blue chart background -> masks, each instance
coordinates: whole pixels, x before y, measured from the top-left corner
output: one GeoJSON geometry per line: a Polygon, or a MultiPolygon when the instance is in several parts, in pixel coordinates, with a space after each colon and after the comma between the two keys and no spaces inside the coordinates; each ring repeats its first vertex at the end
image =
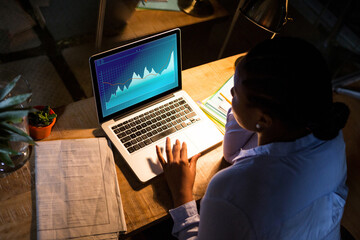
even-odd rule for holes
{"type": "Polygon", "coordinates": [[[174,34],[128,50],[95,61],[96,71],[98,82],[101,103],[104,117],[133,105],[170,89],[178,86],[178,73],[176,35],[174,34]]]}

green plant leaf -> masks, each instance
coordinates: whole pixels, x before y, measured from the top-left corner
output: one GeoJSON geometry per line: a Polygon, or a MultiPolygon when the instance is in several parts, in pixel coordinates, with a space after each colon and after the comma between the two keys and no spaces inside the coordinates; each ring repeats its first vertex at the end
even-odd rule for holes
{"type": "Polygon", "coordinates": [[[18,75],[18,76],[14,78],[11,82],[2,89],[0,89],[0,100],[4,99],[11,91],[15,86],[18,81],[21,77],[21,75],[18,75]]]}
{"type": "Polygon", "coordinates": [[[36,111],[37,112],[31,112],[29,115],[29,121],[31,125],[36,126],[47,126],[49,125],[54,121],[52,120],[58,116],[55,113],[51,114],[49,112],[50,107],[49,106],[45,106],[44,109],[36,111]]]}
{"type": "Polygon", "coordinates": [[[28,94],[23,94],[19,95],[9,98],[6,99],[2,101],[0,101],[0,109],[4,109],[16,106],[25,101],[31,96],[31,93],[26,93],[28,94]]]}
{"type": "Polygon", "coordinates": [[[0,145],[0,153],[4,153],[10,155],[20,154],[20,153],[12,149],[7,146],[3,145],[0,145]]]}
{"type": "Polygon", "coordinates": [[[0,161],[7,165],[11,167],[15,167],[15,166],[11,159],[9,155],[4,153],[0,152],[0,161]]]}
{"type": "Polygon", "coordinates": [[[17,123],[21,122],[23,117],[27,116],[29,110],[12,110],[14,111],[9,110],[11,111],[0,112],[0,122],[10,122],[17,123]]]}
{"type": "Polygon", "coordinates": [[[35,142],[27,133],[16,127],[11,124],[6,123],[4,122],[0,122],[0,129],[4,129],[10,131],[14,133],[22,136],[26,138],[27,138],[27,142],[33,145],[37,144],[35,142]]]}
{"type": "Polygon", "coordinates": [[[25,142],[32,143],[33,141],[32,139],[30,140],[26,137],[12,132],[7,130],[1,129],[0,130],[0,141],[3,140],[10,141],[15,142],[13,141],[20,142],[25,142]]]}

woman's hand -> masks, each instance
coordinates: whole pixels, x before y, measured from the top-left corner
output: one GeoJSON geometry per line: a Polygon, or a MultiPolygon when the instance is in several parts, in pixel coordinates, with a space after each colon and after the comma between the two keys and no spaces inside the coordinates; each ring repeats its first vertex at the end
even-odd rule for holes
{"type": "Polygon", "coordinates": [[[163,168],[164,172],[165,178],[170,189],[173,197],[174,207],[177,207],[183,204],[193,200],[192,192],[195,179],[196,171],[196,163],[201,154],[194,155],[189,162],[187,155],[187,146],[184,141],[181,148],[180,146],[180,142],[178,139],[171,150],[171,143],[170,138],[166,138],[166,150],[167,162],[165,161],[160,149],[157,145],[156,147],[156,151],[160,162],[163,168]]]}

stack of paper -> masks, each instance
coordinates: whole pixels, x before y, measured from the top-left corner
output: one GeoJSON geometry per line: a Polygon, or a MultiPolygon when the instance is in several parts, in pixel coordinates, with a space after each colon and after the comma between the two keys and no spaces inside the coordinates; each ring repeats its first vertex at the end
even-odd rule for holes
{"type": "Polygon", "coordinates": [[[90,237],[98,239],[109,239],[116,238],[119,232],[126,232],[126,227],[114,161],[112,152],[105,138],[91,138],[87,139],[82,139],[62,140],[38,142],[35,148],[36,207],[37,209],[37,234],[38,239],[64,239],[77,238],[86,239],[90,237]]]}
{"type": "Polygon", "coordinates": [[[227,112],[231,107],[232,96],[230,90],[234,85],[233,76],[225,82],[213,95],[204,100],[200,103],[200,107],[207,115],[216,125],[220,131],[224,134],[225,132],[225,128],[227,112]]]}
{"type": "Polygon", "coordinates": [[[178,1],[176,0],[150,0],[144,1],[146,0],[140,0],[138,6],[136,7],[143,9],[154,9],[165,10],[176,11],[180,11],[179,7],[178,6],[178,1]]]}

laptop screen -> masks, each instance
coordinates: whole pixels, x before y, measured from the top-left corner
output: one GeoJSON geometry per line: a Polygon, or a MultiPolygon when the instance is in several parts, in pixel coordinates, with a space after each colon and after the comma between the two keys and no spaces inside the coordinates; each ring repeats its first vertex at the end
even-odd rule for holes
{"type": "Polygon", "coordinates": [[[98,114],[100,122],[106,121],[123,113],[155,99],[163,96],[175,90],[181,89],[181,67],[179,30],[178,29],[149,37],[109,51],[95,55],[90,58],[90,66],[92,73],[94,91],[98,110],[98,114]]]}

